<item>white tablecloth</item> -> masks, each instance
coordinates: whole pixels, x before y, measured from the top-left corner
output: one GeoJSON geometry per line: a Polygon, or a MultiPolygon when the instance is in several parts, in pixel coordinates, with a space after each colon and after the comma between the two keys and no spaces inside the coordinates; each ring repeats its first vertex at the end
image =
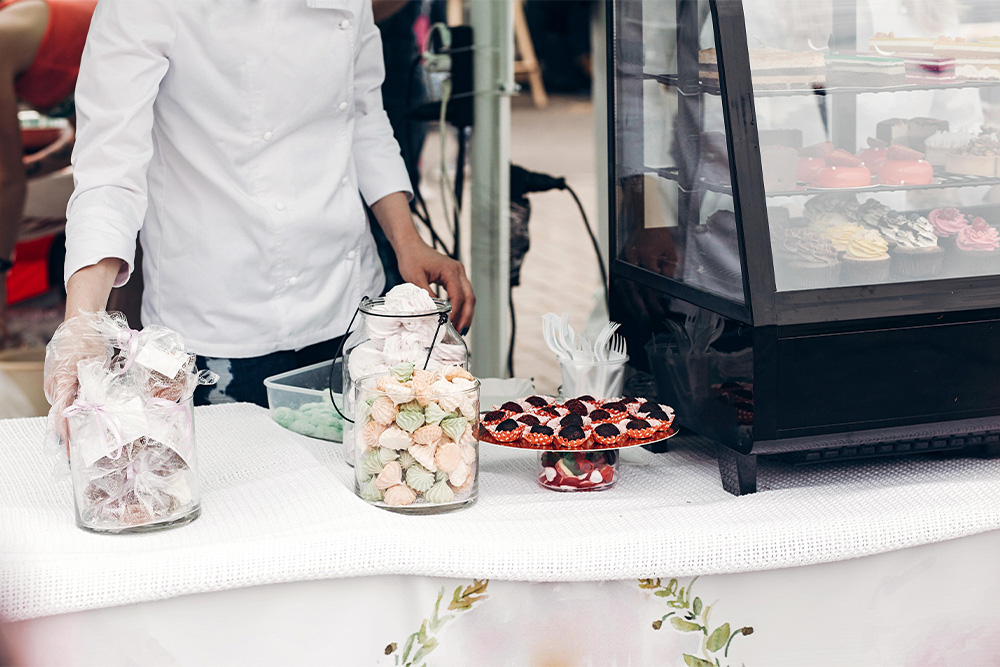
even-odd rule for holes
{"type": "Polygon", "coordinates": [[[265,410],[243,404],[196,410],[196,428],[204,491],[202,517],[187,527],[148,535],[122,536],[91,535],[74,527],[69,480],[53,481],[41,449],[43,419],[0,421],[0,446],[7,458],[0,472],[0,616],[13,620],[260,584],[354,576],[397,574],[527,581],[594,581],[752,571],[842,560],[980,533],[1000,527],[1000,462],[974,459],[912,459],[798,468],[765,463],[759,472],[759,494],[737,498],[722,491],[712,451],[687,446],[661,455],[632,450],[618,486],[601,494],[559,494],[539,488],[534,481],[534,454],[482,446],[481,498],[475,506],[449,515],[426,517],[399,516],[367,505],[353,495],[353,471],[343,462],[340,447],[293,434],[273,423],[265,410]]]}

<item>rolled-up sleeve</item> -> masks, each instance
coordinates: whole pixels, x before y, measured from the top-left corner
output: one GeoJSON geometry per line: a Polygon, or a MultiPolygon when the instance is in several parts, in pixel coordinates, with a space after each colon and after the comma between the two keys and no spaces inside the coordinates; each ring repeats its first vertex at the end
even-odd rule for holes
{"type": "Polygon", "coordinates": [[[368,0],[361,3],[363,8],[359,21],[359,37],[356,52],[354,90],[355,132],[352,152],[357,169],[359,188],[364,199],[370,205],[395,192],[403,192],[412,199],[411,186],[407,171],[382,102],[381,87],[384,77],[384,66],[380,33],[374,22],[371,4],[368,0]]]}
{"type": "Polygon", "coordinates": [[[77,139],[72,159],[75,188],[67,207],[65,280],[77,271],[107,258],[120,258],[123,262],[114,286],[124,284],[132,272],[135,254],[135,241],[147,210],[147,169],[153,154],[153,108],[160,84],[168,69],[170,52],[176,29],[171,0],[100,0],[93,18],[83,56],[75,95],[77,112],[77,139]]]}

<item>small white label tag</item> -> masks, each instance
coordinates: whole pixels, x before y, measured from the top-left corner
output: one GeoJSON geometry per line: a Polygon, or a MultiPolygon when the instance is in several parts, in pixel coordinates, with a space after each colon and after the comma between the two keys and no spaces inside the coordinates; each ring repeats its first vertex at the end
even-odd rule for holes
{"type": "Polygon", "coordinates": [[[167,352],[153,345],[146,344],[141,348],[133,361],[170,379],[175,378],[190,357],[185,353],[173,353],[167,352]]]}

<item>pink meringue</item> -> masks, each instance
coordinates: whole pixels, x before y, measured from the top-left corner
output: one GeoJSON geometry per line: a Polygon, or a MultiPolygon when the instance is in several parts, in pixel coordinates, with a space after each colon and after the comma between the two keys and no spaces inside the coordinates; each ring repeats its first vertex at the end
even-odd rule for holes
{"type": "Polygon", "coordinates": [[[411,456],[419,463],[432,472],[436,472],[437,468],[435,461],[435,456],[436,444],[425,445],[413,444],[408,449],[411,456]]]}
{"type": "Polygon", "coordinates": [[[396,406],[391,399],[386,396],[381,396],[376,399],[371,408],[371,417],[374,421],[387,426],[393,423],[398,412],[396,406]]]}
{"type": "Polygon", "coordinates": [[[416,492],[408,486],[404,484],[399,484],[386,490],[384,496],[384,502],[390,506],[403,506],[411,504],[416,500],[416,492]]]}
{"type": "Polygon", "coordinates": [[[443,434],[443,430],[438,425],[430,424],[417,429],[411,437],[416,444],[425,445],[429,445],[436,444],[441,438],[443,434]]]}
{"type": "Polygon", "coordinates": [[[385,490],[402,483],[402,468],[398,461],[394,460],[389,462],[377,476],[375,482],[376,489],[385,490]]]}
{"type": "Polygon", "coordinates": [[[461,460],[458,465],[449,474],[449,482],[454,487],[462,487],[471,477],[472,470],[470,465],[461,460]]]}
{"type": "Polygon", "coordinates": [[[461,448],[457,443],[445,441],[437,447],[434,459],[438,469],[442,470],[450,474],[458,468],[460,464],[464,463],[461,448]]]}
{"type": "Polygon", "coordinates": [[[387,426],[377,421],[368,421],[360,430],[360,439],[366,449],[373,449],[377,447],[379,443],[379,438],[387,428],[387,426]]]}
{"type": "Polygon", "coordinates": [[[476,462],[478,455],[475,446],[468,444],[461,444],[460,446],[463,461],[471,466],[476,462]]]}
{"type": "Polygon", "coordinates": [[[410,435],[396,426],[391,426],[382,433],[378,441],[381,446],[398,451],[409,448],[412,444],[412,440],[410,435]]]}

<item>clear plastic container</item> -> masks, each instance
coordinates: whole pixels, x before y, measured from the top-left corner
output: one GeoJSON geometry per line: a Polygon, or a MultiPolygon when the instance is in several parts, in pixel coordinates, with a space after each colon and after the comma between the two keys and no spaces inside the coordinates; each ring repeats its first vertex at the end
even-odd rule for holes
{"type": "Polygon", "coordinates": [[[617,482],[620,473],[618,467],[620,452],[616,449],[593,451],[571,450],[539,452],[537,481],[542,487],[553,490],[566,492],[597,491],[609,489],[617,482]]]}
{"type": "MultiPolygon", "coordinates": [[[[457,366],[468,369],[469,355],[465,342],[450,321],[451,304],[441,299],[433,299],[434,309],[413,313],[397,313],[388,309],[385,298],[363,300],[359,307],[362,322],[344,343],[343,387],[352,387],[356,379],[372,375],[387,374],[389,368],[401,363],[411,363],[418,369],[434,370],[444,366],[457,366]]],[[[354,440],[355,426],[347,421],[344,426],[344,441],[350,451],[356,451],[354,440]]],[[[354,396],[348,390],[344,395],[343,415],[350,416],[355,412],[354,396]]]]}
{"type": "Polygon", "coordinates": [[[453,380],[453,390],[441,391],[442,385],[427,381],[421,390],[419,380],[408,383],[412,393],[405,392],[405,382],[392,382],[389,375],[377,375],[358,379],[355,384],[357,433],[355,454],[356,492],[361,498],[378,507],[405,514],[432,514],[451,511],[474,503],[478,495],[478,440],[474,434],[478,431],[480,392],[479,381],[474,379],[453,380]]]}
{"type": "Polygon", "coordinates": [[[194,441],[193,402],[190,397],[179,403],[155,398],[144,403],[140,399],[128,408],[111,411],[105,408],[91,407],[82,409],[69,419],[70,437],[70,463],[73,485],[77,526],[94,532],[123,533],[152,531],[189,523],[200,515],[200,487],[194,441]]]}
{"type": "Polygon", "coordinates": [[[331,401],[341,402],[342,363],[339,359],[335,361],[327,361],[268,377],[264,382],[267,391],[269,407],[272,418],[285,428],[304,435],[335,442],[342,442],[344,422],[331,401]],[[334,393],[332,399],[329,389],[332,381],[334,393]]]}

